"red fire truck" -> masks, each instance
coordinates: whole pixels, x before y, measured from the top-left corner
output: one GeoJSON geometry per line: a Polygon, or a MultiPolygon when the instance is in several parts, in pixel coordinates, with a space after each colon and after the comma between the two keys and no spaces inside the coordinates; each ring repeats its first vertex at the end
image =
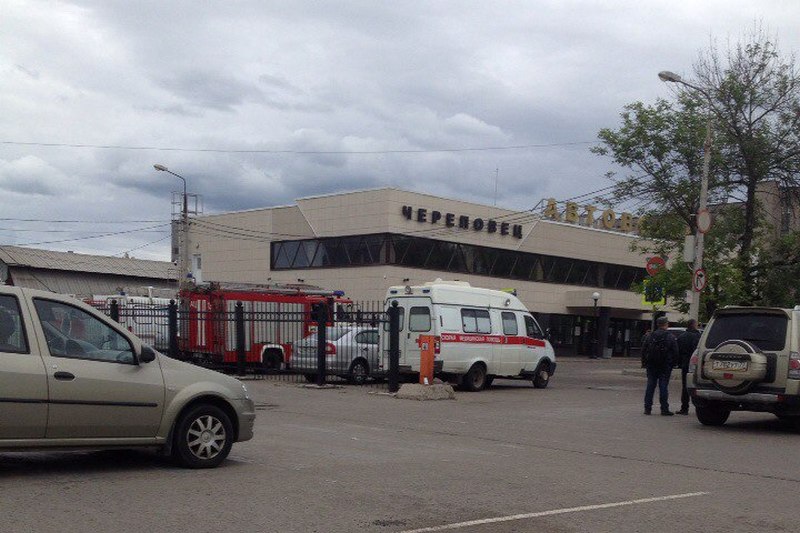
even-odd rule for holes
{"type": "Polygon", "coordinates": [[[242,302],[245,315],[245,343],[246,362],[248,366],[274,370],[291,367],[292,345],[316,329],[316,323],[312,314],[312,305],[326,302],[332,319],[335,312],[344,314],[352,303],[341,291],[332,291],[306,285],[257,285],[214,283],[184,290],[180,294],[179,347],[183,357],[212,366],[237,364],[236,335],[234,315],[237,302],[242,302]]]}

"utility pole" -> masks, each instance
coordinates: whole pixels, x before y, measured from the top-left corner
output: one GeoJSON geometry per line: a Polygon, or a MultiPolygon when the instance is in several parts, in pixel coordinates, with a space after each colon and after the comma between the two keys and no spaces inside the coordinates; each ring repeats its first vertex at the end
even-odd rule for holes
{"type": "Polygon", "coordinates": [[[188,206],[187,183],[184,177],[170,170],[165,165],[155,164],[154,168],[158,171],[166,172],[182,180],[183,184],[182,205],[179,238],[178,273],[178,289],[180,291],[186,288],[191,270],[189,260],[188,231],[189,227],[188,220],[188,206]]]}

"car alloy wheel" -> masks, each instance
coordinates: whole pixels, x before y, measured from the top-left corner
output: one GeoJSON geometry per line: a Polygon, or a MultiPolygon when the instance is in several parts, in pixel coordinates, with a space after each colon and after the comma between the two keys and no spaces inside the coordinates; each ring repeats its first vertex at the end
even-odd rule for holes
{"type": "Polygon", "coordinates": [[[209,460],[214,458],[224,449],[227,439],[227,435],[223,423],[218,419],[211,415],[203,415],[194,420],[188,430],[186,436],[187,444],[188,448],[194,456],[201,460],[209,460]]]}
{"type": "Polygon", "coordinates": [[[191,407],[182,414],[175,427],[174,442],[172,453],[175,460],[183,466],[190,468],[212,468],[218,466],[228,455],[235,439],[234,427],[228,414],[218,406],[203,403],[191,407]]]}

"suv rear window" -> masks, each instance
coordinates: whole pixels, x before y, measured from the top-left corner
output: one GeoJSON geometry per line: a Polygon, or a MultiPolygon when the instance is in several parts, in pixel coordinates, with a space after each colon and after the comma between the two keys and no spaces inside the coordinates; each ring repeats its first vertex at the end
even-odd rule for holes
{"type": "Polygon", "coordinates": [[[788,317],[771,314],[731,314],[717,316],[714,320],[705,343],[706,348],[714,348],[722,342],[727,340],[738,339],[747,341],[752,343],[762,350],[769,351],[778,351],[784,348],[788,323],[788,317]]]}

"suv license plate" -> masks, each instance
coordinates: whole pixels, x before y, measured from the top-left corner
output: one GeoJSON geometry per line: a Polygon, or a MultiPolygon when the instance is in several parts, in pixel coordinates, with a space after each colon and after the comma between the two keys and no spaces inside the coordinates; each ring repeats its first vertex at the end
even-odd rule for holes
{"type": "Polygon", "coordinates": [[[735,371],[739,371],[744,372],[748,370],[748,362],[734,361],[723,361],[714,360],[712,363],[712,370],[735,371]]]}

